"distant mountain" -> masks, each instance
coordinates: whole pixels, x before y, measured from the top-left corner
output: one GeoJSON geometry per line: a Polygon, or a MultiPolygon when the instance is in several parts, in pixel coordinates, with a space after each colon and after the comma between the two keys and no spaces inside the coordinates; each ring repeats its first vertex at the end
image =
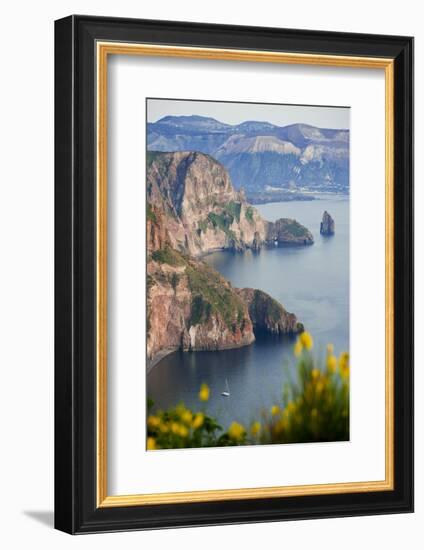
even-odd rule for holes
{"type": "Polygon", "coordinates": [[[231,127],[230,125],[220,122],[213,118],[193,115],[189,116],[168,116],[164,117],[155,123],[156,127],[163,127],[166,133],[167,128],[181,129],[185,132],[190,132],[190,130],[196,133],[200,130],[203,131],[221,131],[231,127]]]}
{"type": "Polygon", "coordinates": [[[196,151],[209,154],[221,162],[227,169],[236,188],[244,187],[248,192],[257,193],[270,188],[295,191],[315,191],[348,192],[349,186],[349,131],[344,129],[325,129],[303,124],[297,124],[281,127],[267,122],[255,121],[247,121],[237,125],[224,124],[212,117],[192,116],[167,116],[154,123],[149,123],[147,129],[147,146],[149,151],[173,152],[178,151],[196,151]]]}
{"type": "Polygon", "coordinates": [[[241,153],[247,153],[251,154],[256,153],[262,153],[268,151],[279,153],[283,155],[294,154],[292,155],[301,156],[301,150],[289,141],[284,141],[272,136],[246,136],[242,134],[233,134],[224,142],[222,146],[218,148],[214,155],[218,158],[223,157],[226,155],[235,155],[241,153]]]}

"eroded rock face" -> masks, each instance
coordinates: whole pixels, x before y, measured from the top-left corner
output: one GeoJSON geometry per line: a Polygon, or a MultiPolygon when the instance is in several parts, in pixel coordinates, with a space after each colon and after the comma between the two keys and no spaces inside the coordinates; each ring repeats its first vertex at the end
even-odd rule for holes
{"type": "Polygon", "coordinates": [[[252,247],[257,240],[264,241],[267,233],[267,223],[262,219],[257,210],[246,202],[244,193],[235,191],[228,174],[224,167],[210,156],[195,152],[176,152],[174,153],[150,153],[150,164],[147,175],[147,184],[148,202],[155,208],[162,209],[167,218],[167,226],[173,247],[185,251],[194,256],[221,249],[243,250],[252,247]]]}
{"type": "Polygon", "coordinates": [[[255,339],[253,327],[246,304],[227,280],[204,262],[186,256],[168,247],[153,252],[147,267],[147,353],[150,366],[167,353],[179,349],[186,351],[230,349],[251,344],[255,339]]]}
{"type": "Polygon", "coordinates": [[[165,224],[163,212],[159,209],[155,208],[148,204],[146,215],[147,220],[146,225],[146,241],[148,253],[163,248],[167,245],[170,245],[170,241],[167,229],[165,224]]]}
{"type": "Polygon", "coordinates": [[[254,237],[254,239],[252,245],[252,250],[255,252],[260,252],[262,245],[263,242],[262,241],[258,232],[255,232],[254,237]]]}
{"type": "Polygon", "coordinates": [[[320,226],[320,234],[323,235],[329,236],[334,235],[335,231],[335,223],[333,219],[330,214],[326,211],[324,211],[322,219],[320,226]]]}
{"type": "Polygon", "coordinates": [[[292,313],[287,312],[281,304],[266,293],[257,289],[246,288],[237,290],[239,295],[247,305],[250,317],[252,321],[255,334],[259,332],[265,332],[275,334],[294,334],[303,331],[303,325],[299,323],[296,316],[292,313]]]}

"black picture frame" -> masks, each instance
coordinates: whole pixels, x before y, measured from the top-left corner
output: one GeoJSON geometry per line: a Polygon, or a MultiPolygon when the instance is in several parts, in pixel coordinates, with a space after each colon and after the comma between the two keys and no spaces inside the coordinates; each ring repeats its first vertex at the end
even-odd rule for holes
{"type": "Polygon", "coordinates": [[[139,529],[241,523],[409,512],[413,511],[413,39],[409,37],[360,34],[127,19],[73,15],[55,22],[55,528],[72,534],[139,529]],[[96,159],[95,44],[98,40],[259,50],[344,56],[381,57],[394,59],[394,309],[395,315],[394,364],[394,490],[386,491],[139,506],[97,507],[96,453],[96,159]]]}

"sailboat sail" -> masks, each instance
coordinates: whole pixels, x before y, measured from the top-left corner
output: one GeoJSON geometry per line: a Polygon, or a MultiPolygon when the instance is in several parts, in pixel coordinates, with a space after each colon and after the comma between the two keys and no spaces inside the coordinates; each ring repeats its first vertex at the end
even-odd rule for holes
{"type": "Polygon", "coordinates": [[[228,379],[226,379],[226,391],[223,391],[221,395],[227,397],[231,396],[230,395],[230,391],[228,381],[228,379]]]}

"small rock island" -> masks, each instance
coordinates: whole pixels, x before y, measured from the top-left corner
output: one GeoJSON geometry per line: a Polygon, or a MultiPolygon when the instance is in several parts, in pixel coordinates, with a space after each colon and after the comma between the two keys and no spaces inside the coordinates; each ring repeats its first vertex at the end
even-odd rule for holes
{"type": "Polygon", "coordinates": [[[324,211],[322,219],[320,226],[320,234],[326,236],[331,236],[335,234],[335,224],[334,220],[331,216],[327,211],[324,211]]]}

